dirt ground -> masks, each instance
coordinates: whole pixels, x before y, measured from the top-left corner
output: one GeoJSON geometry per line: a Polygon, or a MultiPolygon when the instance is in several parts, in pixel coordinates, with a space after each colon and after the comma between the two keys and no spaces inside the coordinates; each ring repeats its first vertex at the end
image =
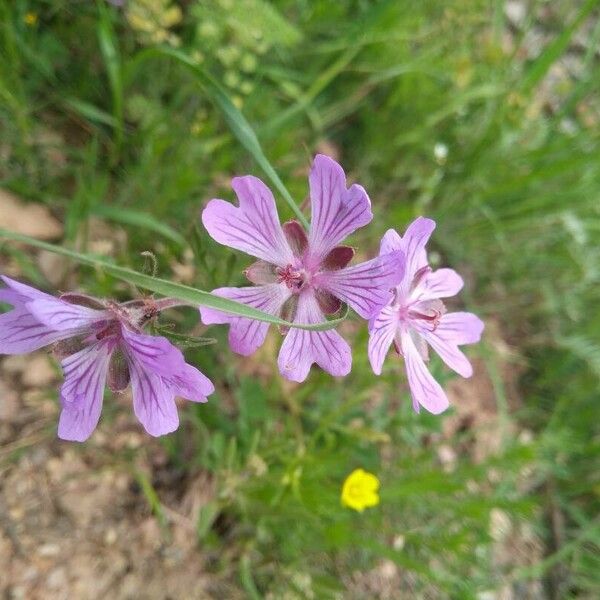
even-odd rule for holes
{"type": "MultiPolygon", "coordinates": [[[[115,413],[109,428],[102,425],[85,445],[63,442],[55,437],[58,410],[55,391],[60,382],[60,374],[51,356],[42,350],[32,355],[0,358],[0,571],[0,597],[10,599],[101,599],[237,598],[238,593],[227,582],[223,573],[216,575],[210,568],[211,557],[198,546],[195,528],[201,507],[214,497],[214,487],[206,472],[180,473],[169,464],[161,444],[145,435],[129,410],[129,395],[107,401],[108,409],[115,413]],[[144,477],[158,490],[163,504],[161,519],[154,515],[142,490],[144,477]]],[[[468,450],[477,462],[499,448],[502,434],[514,435],[513,426],[500,418],[492,382],[480,360],[472,380],[453,380],[449,389],[457,411],[445,419],[443,443],[439,445],[439,461],[450,471],[454,466],[458,453],[466,450],[455,445],[456,433],[469,426],[474,431],[468,450]]],[[[507,515],[498,511],[491,516],[490,529],[497,542],[497,565],[524,564],[541,557],[541,546],[533,534],[516,528],[507,515]]],[[[352,574],[348,581],[349,597],[410,598],[407,574],[400,573],[394,564],[386,561],[369,572],[352,574]]],[[[541,598],[539,586],[528,589],[526,597],[509,587],[489,598],[511,600],[521,597],[541,598]]],[[[496,337],[496,350],[510,355],[510,349],[496,337]]],[[[514,400],[514,392],[508,379],[508,395],[514,400]]]]}
{"type": "MultiPolygon", "coordinates": [[[[220,598],[224,588],[215,576],[207,574],[206,558],[197,546],[195,528],[200,508],[213,494],[212,484],[205,474],[197,473],[183,480],[171,472],[160,444],[144,435],[135,421],[125,410],[112,422],[110,433],[102,427],[86,445],[63,442],[55,438],[58,409],[51,392],[60,380],[48,354],[40,352],[32,356],[3,358],[0,364],[0,395],[3,401],[0,427],[0,598],[22,599],[170,598],[220,598]],[[147,477],[159,490],[164,501],[164,525],[152,513],[140,485],[140,477],[147,477]]],[[[125,395],[120,402],[128,403],[125,395]]]]}

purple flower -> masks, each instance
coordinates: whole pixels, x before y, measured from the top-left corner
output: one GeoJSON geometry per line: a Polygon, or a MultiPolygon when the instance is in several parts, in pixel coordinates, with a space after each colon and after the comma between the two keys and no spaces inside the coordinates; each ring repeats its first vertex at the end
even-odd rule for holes
{"type": "Polygon", "coordinates": [[[406,255],[406,265],[403,279],[396,288],[393,300],[370,322],[369,357],[374,373],[379,375],[388,350],[393,342],[397,352],[404,357],[409,385],[415,411],[419,412],[420,406],[437,415],[445,410],[449,404],[446,394],[429,372],[424,361],[428,361],[428,344],[434,349],[448,366],[464,377],[472,376],[472,367],[466,356],[458,349],[459,345],[479,342],[484,326],[483,322],[474,314],[465,312],[447,313],[441,298],[452,297],[463,288],[463,280],[454,270],[445,268],[434,271],[428,266],[425,246],[435,227],[435,221],[420,216],[407,229],[403,238],[393,229],[388,230],[381,241],[380,257],[401,249],[406,255]]]}
{"type": "MultiPolygon", "coordinates": [[[[345,174],[340,165],[327,156],[316,155],[309,179],[312,221],[308,235],[298,222],[291,220],[281,227],[273,195],[261,179],[251,176],[233,178],[232,186],[239,200],[239,207],[222,200],[211,200],[201,215],[203,224],[215,241],[259,258],[244,273],[256,287],[214,289],[214,294],[241,302],[296,323],[313,324],[324,322],[327,315],[337,313],[344,301],[366,320],[378,313],[391,299],[390,289],[399,282],[403,271],[403,256],[401,252],[392,253],[351,267],[347,266],[355,254],[352,247],[337,245],[348,235],[372,220],[370,201],[365,190],[359,184],[346,188],[345,174]]],[[[287,332],[279,354],[278,365],[282,374],[290,380],[300,382],[305,380],[312,364],[316,363],[331,375],[344,376],[351,370],[351,351],[344,339],[335,331],[310,331],[294,328],[287,332]]],[[[204,324],[230,323],[229,341],[233,350],[243,355],[250,355],[264,343],[268,328],[267,323],[229,315],[202,306],[201,315],[204,324]]]]}
{"type": "Polygon", "coordinates": [[[92,434],[100,418],[105,382],[114,393],[124,391],[131,381],[134,412],[148,433],[154,436],[164,435],[177,429],[179,422],[174,396],[181,396],[193,401],[202,402],[214,391],[214,385],[200,371],[185,362],[182,353],[165,338],[142,333],[142,327],[162,309],[169,305],[170,300],[146,301],[142,300],[125,303],[103,302],[80,294],[66,294],[56,298],[6,277],[0,277],[8,287],[0,289],[0,302],[12,305],[12,310],[0,316],[0,354],[24,354],[54,343],[54,352],[60,360],[65,378],[60,394],[62,408],[58,428],[59,437],[66,440],[84,441],[92,434]]]}

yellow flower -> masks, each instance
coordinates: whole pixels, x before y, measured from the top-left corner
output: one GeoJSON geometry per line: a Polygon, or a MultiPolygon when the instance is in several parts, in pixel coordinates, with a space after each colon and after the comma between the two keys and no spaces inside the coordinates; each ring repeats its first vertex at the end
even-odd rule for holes
{"type": "Polygon", "coordinates": [[[380,483],[376,476],[359,468],[353,471],[345,480],[342,488],[341,499],[342,504],[361,513],[365,508],[375,506],[379,504],[379,498],[378,491],[380,483]]]}
{"type": "Polygon", "coordinates": [[[29,12],[24,16],[24,21],[26,25],[30,26],[34,26],[37,23],[38,19],[37,13],[29,12]]]}

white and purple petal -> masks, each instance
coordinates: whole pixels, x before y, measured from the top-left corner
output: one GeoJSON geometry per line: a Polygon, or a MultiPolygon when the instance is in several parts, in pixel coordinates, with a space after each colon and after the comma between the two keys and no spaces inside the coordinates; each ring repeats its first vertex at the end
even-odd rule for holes
{"type": "Polygon", "coordinates": [[[380,255],[386,254],[403,249],[402,239],[395,229],[388,229],[382,238],[380,244],[380,255]]]}
{"type": "Polygon", "coordinates": [[[451,312],[443,315],[436,329],[436,334],[445,341],[456,345],[471,344],[479,342],[484,329],[484,322],[473,313],[465,312],[451,312]]]}
{"type": "Polygon", "coordinates": [[[370,319],[392,300],[392,288],[399,284],[403,277],[404,271],[404,255],[400,250],[392,253],[383,255],[369,261],[335,271],[319,273],[315,278],[315,285],[326,290],[348,304],[361,316],[366,319],[370,319]]]}
{"type": "Polygon", "coordinates": [[[198,369],[186,363],[183,370],[176,375],[168,379],[167,383],[176,395],[194,402],[207,402],[207,396],[212,394],[215,389],[213,383],[198,369]]]}
{"type": "Polygon", "coordinates": [[[23,297],[23,302],[43,298],[51,298],[53,297],[32,287],[5,276],[0,276],[0,278],[8,287],[19,295],[23,297]]]}
{"type": "Polygon", "coordinates": [[[276,265],[283,267],[292,262],[293,254],[281,227],[273,195],[267,186],[258,178],[251,176],[245,176],[232,179],[232,186],[239,199],[239,208],[223,200],[216,199],[209,202],[202,214],[202,222],[213,239],[220,243],[276,265]]]}
{"type": "MultiPolygon", "coordinates": [[[[205,324],[230,324],[229,337],[229,344],[233,351],[246,356],[252,354],[264,343],[268,330],[269,324],[264,322],[228,314],[218,310],[206,307],[200,307],[201,320],[205,324]]],[[[291,295],[291,291],[283,284],[271,284],[263,286],[234,288],[219,288],[212,291],[213,294],[240,302],[276,316],[280,314],[281,308],[291,295]]]]}
{"type": "Polygon", "coordinates": [[[446,268],[441,268],[426,275],[419,287],[419,300],[425,300],[452,297],[459,293],[464,284],[462,277],[457,272],[452,269],[446,268]]]}
{"type": "Polygon", "coordinates": [[[61,332],[53,330],[42,324],[30,314],[25,305],[15,303],[13,309],[6,313],[0,315],[0,354],[24,354],[41,348],[71,336],[70,332],[61,332]]]}
{"type": "Polygon", "coordinates": [[[370,329],[368,348],[368,355],[373,370],[376,375],[380,375],[385,358],[398,330],[399,324],[399,312],[396,307],[389,305],[384,308],[374,320],[370,329]]]}
{"type": "MultiPolygon", "coordinates": [[[[340,334],[333,330],[321,331],[310,331],[292,328],[287,334],[281,347],[278,359],[278,364],[281,374],[289,380],[300,382],[304,381],[308,375],[311,366],[314,362],[331,375],[339,377],[347,375],[350,371],[352,360],[350,347],[340,334]]],[[[314,324],[324,322],[325,318],[313,293],[309,291],[299,295],[296,317],[293,322],[305,324],[314,324]]]]}
{"type": "Polygon", "coordinates": [[[449,405],[448,399],[444,391],[440,385],[433,377],[428,370],[408,331],[402,331],[400,336],[401,342],[401,347],[404,358],[409,386],[415,410],[419,413],[419,406],[423,406],[428,411],[434,414],[439,414],[447,409],[449,405]]]}
{"type": "Polygon", "coordinates": [[[310,253],[315,257],[321,259],[342,240],[359,228],[369,223],[372,219],[371,205],[369,197],[362,186],[355,184],[347,189],[345,173],[340,165],[332,159],[324,155],[317,155],[314,160],[309,178],[312,217],[309,238],[310,253]]]}
{"type": "Polygon", "coordinates": [[[111,352],[110,344],[106,342],[100,342],[91,345],[64,359],[61,363],[65,379],[60,392],[62,409],[59,420],[58,435],[61,439],[82,442],[88,439],[96,428],[101,412],[105,384],[111,352]]]}
{"type": "Polygon", "coordinates": [[[39,322],[56,331],[71,332],[72,336],[90,329],[94,324],[109,320],[112,317],[108,311],[100,311],[86,307],[74,304],[49,296],[44,298],[40,298],[27,302],[26,306],[30,312],[39,322]]]}
{"type": "Polygon", "coordinates": [[[181,351],[170,342],[167,338],[160,336],[154,336],[142,333],[135,332],[125,327],[121,327],[124,345],[123,348],[126,354],[131,358],[133,358],[145,368],[157,374],[162,377],[167,377],[178,373],[184,369],[186,363],[181,351]]]}
{"type": "Polygon", "coordinates": [[[130,374],[132,390],[134,413],[147,432],[151,435],[156,437],[170,433],[176,430],[179,425],[179,420],[173,392],[160,375],[151,371],[137,359],[133,357],[130,361],[130,374]]]}

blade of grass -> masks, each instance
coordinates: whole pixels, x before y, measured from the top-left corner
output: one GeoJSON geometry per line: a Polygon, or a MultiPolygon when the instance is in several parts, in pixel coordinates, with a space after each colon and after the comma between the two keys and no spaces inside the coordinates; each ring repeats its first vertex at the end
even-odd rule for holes
{"type": "Polygon", "coordinates": [[[116,152],[114,159],[116,162],[123,142],[124,134],[124,96],[123,73],[119,52],[117,39],[112,24],[110,14],[102,0],[97,2],[100,19],[98,23],[97,34],[101,52],[105,65],[109,81],[112,97],[112,106],[114,118],[117,124],[115,129],[116,137],[116,152]]]}
{"type": "Polygon", "coordinates": [[[0,229],[0,238],[21,242],[58,254],[68,257],[80,263],[102,269],[114,277],[160,294],[180,300],[185,303],[194,306],[204,306],[216,309],[226,313],[261,321],[276,325],[316,331],[324,331],[334,328],[347,317],[347,311],[341,318],[314,325],[297,324],[289,322],[254,308],[229,299],[216,296],[208,292],[139,273],[130,269],[117,266],[95,257],[78,253],[56,245],[46,243],[27,236],[0,229]]]}
{"type": "Polygon", "coordinates": [[[145,229],[159,234],[183,247],[187,245],[185,238],[169,226],[146,213],[132,210],[123,209],[117,206],[97,205],[92,208],[91,213],[112,221],[145,229]]]}
{"type": "Polygon", "coordinates": [[[522,88],[523,92],[529,92],[544,78],[552,66],[565,51],[568,47],[574,34],[594,9],[599,4],[599,0],[588,0],[582,7],[573,21],[563,29],[562,33],[551,42],[529,68],[523,79],[522,88]]]}
{"type": "Polygon", "coordinates": [[[180,51],[172,48],[164,47],[158,47],[140,51],[130,66],[131,71],[135,71],[145,60],[155,57],[166,57],[174,59],[192,72],[212,103],[220,109],[226,122],[234,135],[242,145],[251,155],[269,178],[303,226],[308,229],[308,221],[296,203],[271,164],[268,160],[254,131],[249,123],[241,112],[233,103],[221,85],[192,59],[180,51]]]}

